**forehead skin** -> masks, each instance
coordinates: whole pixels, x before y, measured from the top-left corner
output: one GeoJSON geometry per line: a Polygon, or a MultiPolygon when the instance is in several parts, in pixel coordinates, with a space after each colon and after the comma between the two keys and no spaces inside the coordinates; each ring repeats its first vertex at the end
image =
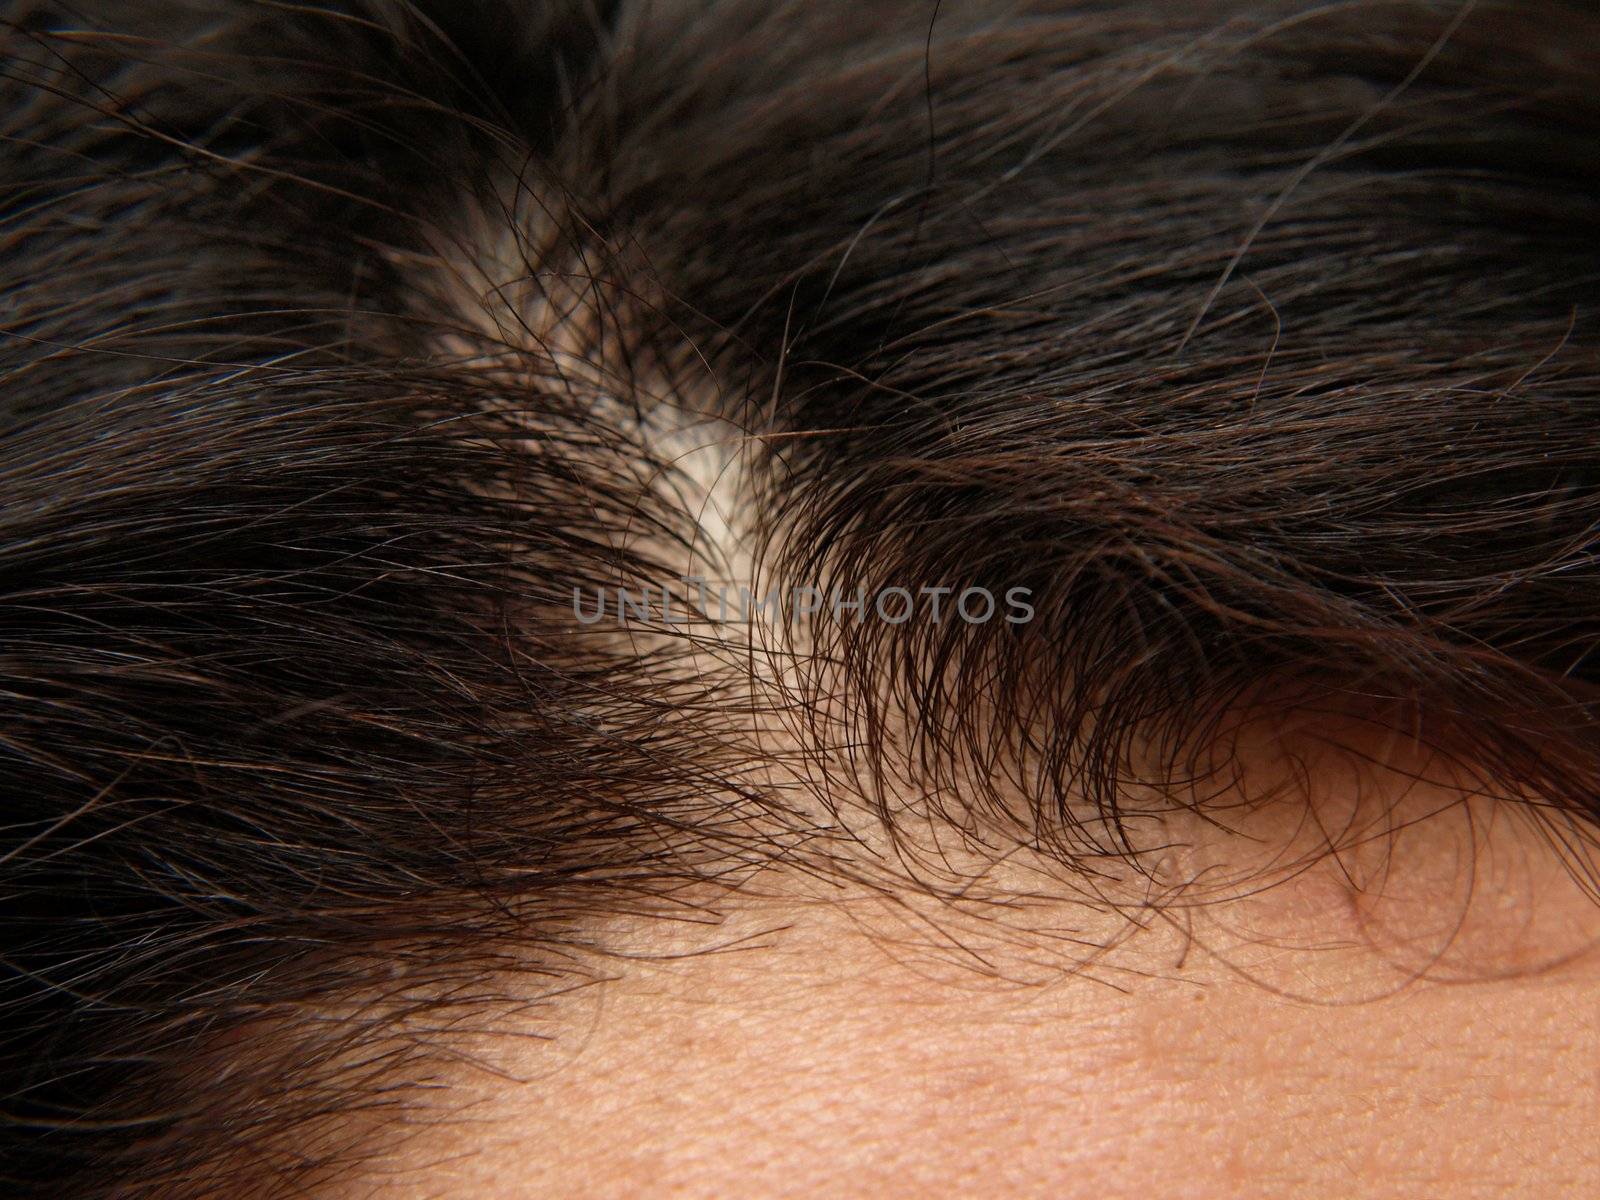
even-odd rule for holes
{"type": "MultiPolygon", "coordinates": [[[[507,1020],[460,1067],[413,1138],[339,1197],[516,1200],[535,1197],[1176,1197],[1580,1197],[1600,1194],[1600,1154],[1592,1129],[1600,1087],[1600,914],[1528,823],[1450,802],[1443,788],[1410,787],[1403,804],[1438,814],[1373,848],[1327,857],[1255,895],[1129,916],[1070,899],[1038,899],[1039,879],[1013,860],[990,871],[991,895],[1036,896],[1025,921],[937,901],[789,882],[756,895],[707,897],[692,919],[618,927],[613,978],[507,1020]]],[[[1336,804],[1336,768],[1322,764],[1322,809],[1336,804]]]]}

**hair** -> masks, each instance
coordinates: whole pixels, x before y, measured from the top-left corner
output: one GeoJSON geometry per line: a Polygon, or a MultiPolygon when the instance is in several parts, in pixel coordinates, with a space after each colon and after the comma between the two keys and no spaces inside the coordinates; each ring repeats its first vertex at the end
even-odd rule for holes
{"type": "Polygon", "coordinates": [[[888,780],[912,780],[925,812],[959,827],[1024,806],[1015,831],[1073,873],[1144,859],[1131,783],[1180,802],[1226,769],[1213,750],[1239,712],[1320,706],[1411,733],[1533,818],[1582,878],[1600,810],[1600,557],[1600,18],[1587,3],[1432,0],[820,4],[466,0],[0,3],[0,781],[0,1170],[13,1196],[277,1195],[328,1179],[427,1087],[437,1046],[500,1005],[496,973],[578,979],[606,914],[670,908],[693,885],[735,886],[772,864],[829,861],[845,794],[893,831],[907,820],[888,780]],[[714,617],[694,574],[840,593],[1025,588],[1032,621],[865,621],[836,605],[739,624],[714,617]],[[676,600],[692,619],[629,629],[576,622],[572,598],[622,586],[676,600]]]}

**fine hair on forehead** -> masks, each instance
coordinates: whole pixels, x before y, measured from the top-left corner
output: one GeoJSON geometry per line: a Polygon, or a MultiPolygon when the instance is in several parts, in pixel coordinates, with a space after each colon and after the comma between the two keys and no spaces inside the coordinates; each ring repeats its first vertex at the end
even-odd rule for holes
{"type": "Polygon", "coordinates": [[[1239,792],[1233,749],[1256,722],[1295,712],[1418,746],[1464,789],[1519,812],[1591,890],[1600,756],[1600,14],[1577,0],[994,2],[262,0],[0,0],[0,965],[0,1177],[16,1197],[270,1196],[332,1180],[425,1096],[452,1035],[503,1019],[507,973],[557,994],[602,972],[605,922],[790,869],[920,881],[919,829],[1045,854],[1063,882],[1151,870],[1163,815],[1239,792]],[[573,606],[619,590],[673,607],[588,623],[573,606]],[[928,619],[928,597],[995,599],[997,620],[928,619]],[[850,832],[868,824],[907,853],[862,850],[850,832]],[[886,590],[915,602],[904,621],[870,609],[886,590]],[[817,604],[761,606],[773,589],[817,604]]]}

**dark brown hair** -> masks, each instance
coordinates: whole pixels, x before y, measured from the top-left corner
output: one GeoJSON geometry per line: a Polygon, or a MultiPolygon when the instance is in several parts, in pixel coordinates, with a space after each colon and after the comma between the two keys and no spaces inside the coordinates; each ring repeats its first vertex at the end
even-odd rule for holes
{"type": "Polygon", "coordinates": [[[447,1030],[494,1009],[500,969],[573,977],[602,916],[803,854],[828,828],[752,771],[752,709],[781,710],[809,732],[798,753],[848,758],[857,792],[896,819],[872,780],[909,773],[942,818],[1029,799],[1028,834],[1074,872],[1104,854],[1139,863],[1124,785],[1191,779],[1223,716],[1259,703],[1321,705],[1410,728],[1531,811],[1581,874],[1597,817],[1600,458],[1600,23],[1587,3],[1433,0],[846,4],[189,0],[73,3],[0,3],[0,730],[5,812],[0,858],[0,1158],[12,1195],[276,1194],[312,1184],[356,1151],[357,1114],[403,1106],[447,1030]],[[662,413],[736,429],[763,577],[831,589],[1026,587],[1037,615],[1028,624],[855,621],[826,609],[788,640],[793,685],[757,693],[754,657],[705,658],[715,626],[630,638],[573,621],[573,591],[674,581],[705,523],[662,413]]]}

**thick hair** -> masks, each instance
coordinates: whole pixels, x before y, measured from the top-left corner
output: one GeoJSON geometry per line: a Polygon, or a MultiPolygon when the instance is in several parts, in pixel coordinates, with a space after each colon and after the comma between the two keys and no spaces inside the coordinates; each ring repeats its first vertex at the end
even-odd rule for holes
{"type": "Polygon", "coordinates": [[[915,778],[931,811],[958,824],[1026,798],[1026,832],[1072,873],[1104,855],[1140,862],[1126,785],[1192,784],[1225,721],[1255,705],[1322,705],[1416,732],[1506,801],[1526,804],[1579,873],[1600,814],[1600,469],[1600,16],[1577,0],[933,3],[142,0],[0,3],[0,780],[0,1161],[12,1196],[278,1195],[325,1179],[428,1080],[437,1042],[495,1008],[500,971],[575,977],[605,913],[669,905],[688,884],[737,881],[824,841],[841,800],[763,783],[762,719],[799,729],[797,757],[849,762],[844,789],[895,823],[884,779],[915,778]],[[661,585],[705,564],[734,576],[834,591],[1028,589],[1031,622],[859,620],[833,606],[753,635],[711,618],[627,633],[574,620],[573,594],[661,585]],[[732,430],[710,473],[736,481],[743,569],[719,559],[694,429],[732,430]]]}

